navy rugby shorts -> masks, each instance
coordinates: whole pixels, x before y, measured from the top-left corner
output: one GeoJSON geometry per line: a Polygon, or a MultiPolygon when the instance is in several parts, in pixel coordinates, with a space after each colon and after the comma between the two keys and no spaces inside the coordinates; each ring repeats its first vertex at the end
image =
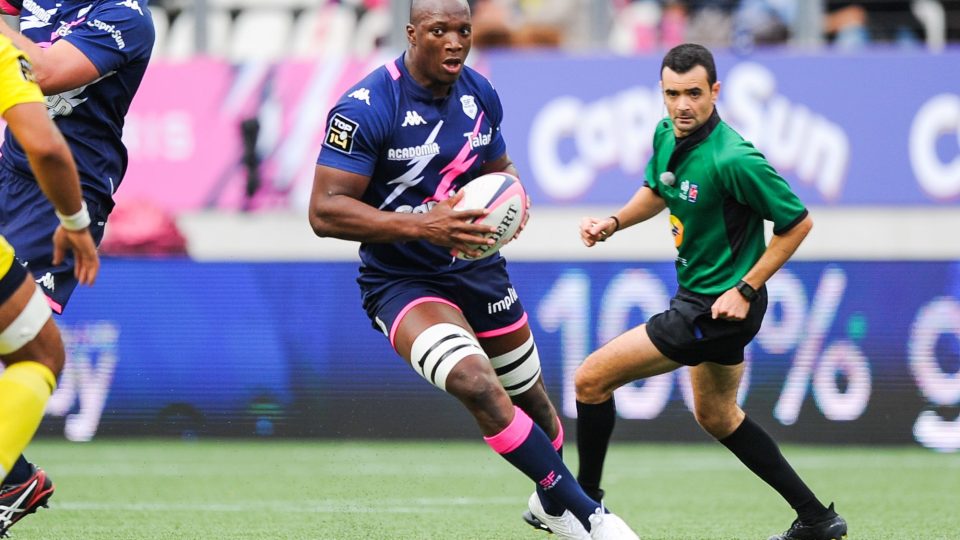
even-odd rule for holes
{"type": "MultiPolygon", "coordinates": [[[[74,276],[75,260],[70,251],[59,266],[52,265],[53,248],[52,237],[59,223],[54,207],[44,195],[36,182],[0,167],[0,232],[14,248],[18,261],[25,263],[47,297],[54,312],[61,314],[78,283],[74,276]]],[[[90,228],[94,241],[99,245],[102,238],[109,209],[94,201],[87,199],[88,210],[92,220],[90,228]]]]}
{"type": "Polygon", "coordinates": [[[409,276],[390,276],[380,272],[362,271],[357,281],[361,287],[363,307],[371,320],[373,328],[383,333],[394,346],[397,328],[404,315],[413,307],[423,302],[434,301],[446,303],[460,310],[478,338],[493,337],[509,333],[523,326],[527,321],[527,315],[509,278],[505,261],[501,258],[491,264],[479,264],[454,272],[442,272],[409,276]]]}
{"type": "MultiPolygon", "coordinates": [[[[27,273],[23,266],[14,259],[10,266],[0,278],[0,304],[6,303],[24,282],[27,276],[27,273]]],[[[0,252],[2,252],[0,259],[11,260],[8,258],[14,255],[15,251],[4,238],[0,235],[0,252]]]]}
{"type": "Polygon", "coordinates": [[[713,320],[710,308],[718,296],[703,295],[681,288],[671,300],[669,309],[650,318],[646,327],[648,336],[659,351],[672,360],[690,366],[706,362],[728,365],[735,365],[743,362],[745,348],[759,331],[767,308],[767,289],[763,286],[758,292],[758,297],[751,305],[746,319],[742,321],[713,320]]]}

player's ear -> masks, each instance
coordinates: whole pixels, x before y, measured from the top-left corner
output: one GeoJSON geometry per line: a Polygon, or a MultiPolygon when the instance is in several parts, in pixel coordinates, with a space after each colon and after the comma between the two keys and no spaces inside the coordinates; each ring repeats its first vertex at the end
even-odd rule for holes
{"type": "Polygon", "coordinates": [[[411,24],[406,24],[406,31],[408,43],[412,46],[416,46],[416,38],[415,27],[411,24]]]}
{"type": "Polygon", "coordinates": [[[716,81],[711,88],[711,98],[714,104],[716,103],[720,91],[721,85],[720,81],[716,81]]]}

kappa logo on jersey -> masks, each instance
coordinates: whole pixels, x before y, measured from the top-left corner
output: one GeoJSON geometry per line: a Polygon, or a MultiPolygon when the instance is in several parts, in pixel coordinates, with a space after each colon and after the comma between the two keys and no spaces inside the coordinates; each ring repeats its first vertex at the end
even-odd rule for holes
{"type": "Polygon", "coordinates": [[[139,4],[138,0],[124,0],[115,4],[117,5],[124,6],[134,10],[138,12],[142,17],[144,14],[139,4]]]}
{"type": "Polygon", "coordinates": [[[369,107],[370,103],[370,94],[368,89],[364,88],[360,88],[349,94],[348,97],[356,99],[365,102],[369,107]]]}
{"type": "Polygon", "coordinates": [[[32,83],[36,83],[36,78],[32,68],[32,66],[25,56],[21,55],[18,59],[19,61],[21,73],[24,79],[25,80],[32,83]]]}
{"type": "Polygon", "coordinates": [[[420,116],[418,112],[413,110],[406,111],[406,113],[404,121],[401,126],[402,127],[424,125],[426,125],[427,122],[420,116]]]}
{"type": "Polygon", "coordinates": [[[55,291],[55,281],[54,277],[51,272],[47,272],[44,276],[35,280],[36,283],[47,289],[51,291],[55,291]]]}
{"type": "Polygon", "coordinates": [[[475,119],[478,111],[474,96],[470,95],[463,95],[460,99],[464,113],[472,119],[475,119]]]}
{"type": "Polygon", "coordinates": [[[327,135],[325,139],[324,144],[331,148],[347,154],[351,154],[355,136],[359,127],[358,123],[351,120],[338,113],[330,119],[327,135]]]}

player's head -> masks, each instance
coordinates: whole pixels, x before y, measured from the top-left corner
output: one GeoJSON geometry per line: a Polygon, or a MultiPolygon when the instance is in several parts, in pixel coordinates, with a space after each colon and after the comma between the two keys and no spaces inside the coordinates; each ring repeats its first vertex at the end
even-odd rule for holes
{"type": "Polygon", "coordinates": [[[670,50],[665,56],[661,65],[661,79],[660,84],[668,114],[673,121],[675,133],[680,137],[690,134],[706,122],[713,112],[720,88],[713,56],[709,50],[697,44],[682,44],[670,50]]]}
{"type": "Polygon", "coordinates": [[[408,47],[406,64],[412,75],[416,80],[439,96],[446,94],[459,77],[472,44],[472,20],[469,6],[465,0],[413,0],[411,4],[410,21],[406,28],[408,47]]]}

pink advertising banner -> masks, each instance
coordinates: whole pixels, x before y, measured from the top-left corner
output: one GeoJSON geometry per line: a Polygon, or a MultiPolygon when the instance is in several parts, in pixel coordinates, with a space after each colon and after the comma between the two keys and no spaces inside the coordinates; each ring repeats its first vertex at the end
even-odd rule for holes
{"type": "Polygon", "coordinates": [[[363,60],[334,59],[276,64],[249,63],[237,66],[218,61],[200,59],[182,63],[155,62],[151,66],[127,116],[123,137],[130,154],[129,170],[116,196],[118,203],[143,201],[173,212],[215,208],[305,207],[311,185],[315,160],[323,136],[327,111],[348,86],[389,58],[380,57],[363,60]],[[244,166],[243,123],[254,120],[258,128],[254,149],[259,160],[259,185],[253,198],[247,196],[248,171],[244,166]]]}

